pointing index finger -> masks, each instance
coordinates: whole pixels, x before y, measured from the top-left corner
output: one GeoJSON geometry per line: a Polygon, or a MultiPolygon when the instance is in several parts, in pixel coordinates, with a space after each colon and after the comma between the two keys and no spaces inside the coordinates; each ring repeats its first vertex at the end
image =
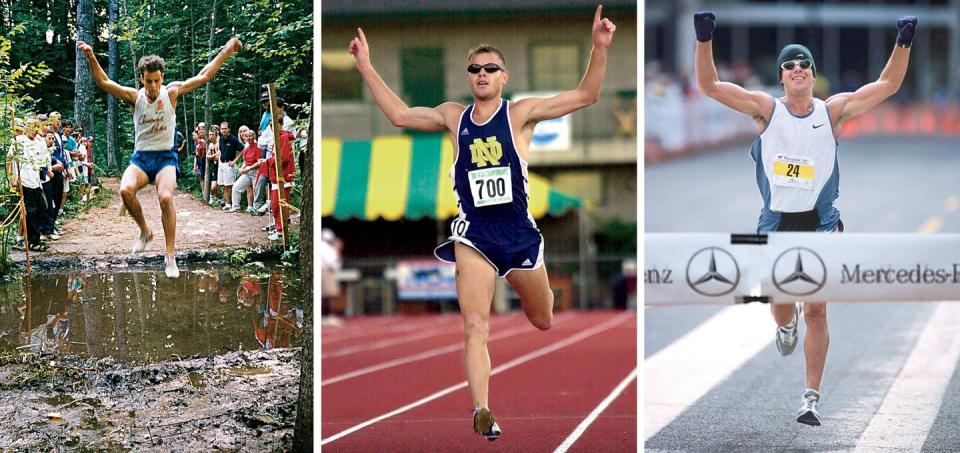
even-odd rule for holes
{"type": "Polygon", "coordinates": [[[367,42],[365,37],[364,33],[361,28],[358,27],[357,32],[358,30],[358,35],[362,44],[366,45],[367,42]]]}
{"type": "Polygon", "coordinates": [[[602,5],[598,5],[598,7],[596,8],[594,20],[594,24],[598,24],[600,22],[601,18],[602,5]]]}

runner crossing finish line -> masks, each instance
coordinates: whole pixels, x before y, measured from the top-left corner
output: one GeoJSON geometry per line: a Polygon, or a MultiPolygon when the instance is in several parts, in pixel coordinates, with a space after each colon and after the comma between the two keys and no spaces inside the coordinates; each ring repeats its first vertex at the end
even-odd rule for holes
{"type": "Polygon", "coordinates": [[[809,233],[781,233],[740,235],[719,233],[687,234],[645,234],[645,300],[647,305],[725,305],[750,302],[777,303],[824,300],[849,302],[960,301],[960,234],[939,234],[935,235],[848,233],[841,235],[809,233]]]}

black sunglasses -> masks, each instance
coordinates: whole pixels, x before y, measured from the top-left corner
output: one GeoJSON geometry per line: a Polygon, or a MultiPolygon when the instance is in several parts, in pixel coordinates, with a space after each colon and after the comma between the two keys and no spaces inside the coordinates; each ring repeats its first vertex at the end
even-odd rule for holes
{"type": "Polygon", "coordinates": [[[493,63],[489,63],[484,65],[476,64],[472,64],[467,67],[467,71],[470,73],[475,74],[479,73],[482,69],[487,73],[494,73],[505,69],[500,66],[493,63]]]}
{"type": "Polygon", "coordinates": [[[787,61],[781,64],[781,68],[785,70],[792,71],[798,63],[800,68],[805,70],[812,66],[812,61],[805,59],[797,61],[787,61]]]}

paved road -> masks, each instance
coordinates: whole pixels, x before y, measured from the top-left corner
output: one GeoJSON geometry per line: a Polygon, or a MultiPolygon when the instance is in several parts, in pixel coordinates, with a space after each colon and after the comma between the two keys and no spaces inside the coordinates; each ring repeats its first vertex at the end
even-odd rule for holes
{"type": "MultiPolygon", "coordinates": [[[[644,310],[645,442],[646,451],[672,450],[691,451],[960,451],[960,327],[960,303],[903,303],[899,304],[834,304],[829,307],[831,342],[822,388],[822,428],[807,427],[793,421],[804,383],[802,348],[787,358],[780,357],[773,344],[774,326],[765,306],[651,308],[644,310]]],[[[960,232],[960,140],[890,138],[843,141],[840,146],[841,195],[837,203],[848,232],[960,232]]],[[[681,161],[648,166],[645,171],[645,227],[647,232],[753,232],[761,203],[755,184],[754,167],[746,145],[681,161]]]]}

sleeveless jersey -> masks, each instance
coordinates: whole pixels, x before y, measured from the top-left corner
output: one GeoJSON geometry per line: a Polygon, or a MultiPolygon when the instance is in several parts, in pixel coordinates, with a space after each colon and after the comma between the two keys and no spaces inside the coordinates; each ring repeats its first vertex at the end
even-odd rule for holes
{"type": "Polygon", "coordinates": [[[135,144],[135,151],[168,151],[173,149],[176,123],[175,112],[172,107],[166,86],[161,86],[159,94],[153,103],[148,102],[145,89],[141,88],[138,93],[134,108],[135,144]]]}
{"type": "Polygon", "coordinates": [[[528,207],[527,162],[521,159],[515,148],[509,114],[509,101],[501,100],[500,105],[492,117],[482,124],[477,124],[472,120],[473,104],[469,105],[461,115],[458,127],[457,153],[450,174],[458,200],[460,216],[472,220],[505,221],[529,219],[528,207]]]}
{"type": "Polygon", "coordinates": [[[805,116],[794,116],[780,99],[774,99],[774,108],[767,127],[754,141],[751,150],[751,156],[756,163],[756,181],[764,203],[758,227],[759,232],[776,230],[781,218],[781,213],[797,213],[815,210],[821,221],[816,231],[834,231],[841,215],[832,204],[839,194],[839,171],[837,159],[837,142],[833,135],[833,131],[828,110],[824,101],[813,99],[813,110],[805,116]]]}

